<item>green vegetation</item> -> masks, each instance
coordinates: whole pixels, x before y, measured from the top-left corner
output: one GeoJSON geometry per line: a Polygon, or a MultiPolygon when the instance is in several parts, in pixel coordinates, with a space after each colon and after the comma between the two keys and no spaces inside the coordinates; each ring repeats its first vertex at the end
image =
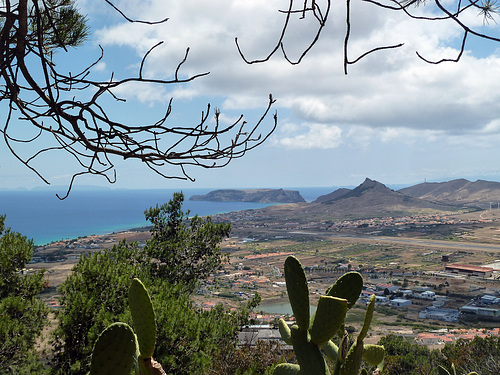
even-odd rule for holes
{"type": "MultiPolygon", "coordinates": [[[[156,342],[156,318],[149,294],[140,280],[134,278],[129,289],[128,299],[133,322],[133,328],[126,323],[116,322],[108,326],[99,336],[93,347],[90,369],[90,375],[107,375],[111,373],[117,373],[141,375],[154,375],[164,371],[162,365],[153,358],[156,342]]],[[[269,360],[278,358],[275,354],[267,355],[268,361],[257,360],[257,356],[261,350],[258,346],[257,350],[235,350],[235,346],[231,342],[231,332],[222,332],[219,326],[214,335],[221,333],[230,334],[226,338],[226,342],[214,342],[219,345],[224,345],[217,358],[225,358],[225,363],[238,364],[238,359],[229,360],[231,356],[239,357],[244,362],[235,373],[246,367],[250,374],[265,372],[269,366],[275,363],[269,360]],[[248,364],[248,355],[255,359],[248,364]],[[227,351],[224,355],[220,355],[227,351]]],[[[163,363],[169,364],[169,370],[173,373],[183,373],[186,364],[179,366],[179,359],[186,359],[184,351],[193,344],[192,355],[202,353],[206,350],[206,346],[199,347],[199,343],[196,337],[187,335],[184,340],[190,339],[192,342],[185,341],[182,348],[183,352],[173,356],[169,362],[169,358],[163,358],[163,363]]],[[[195,320],[189,323],[198,325],[207,323],[206,319],[195,320]]],[[[226,373],[231,366],[223,365],[221,373],[226,373]]],[[[220,367],[224,362],[218,361],[213,367],[220,367]]],[[[278,347],[274,344],[266,345],[273,350],[278,347]]],[[[258,303],[258,299],[250,303],[248,308],[255,307],[250,304],[258,303]]],[[[206,359],[211,363],[213,356],[206,359]]],[[[228,317],[226,313],[226,317],[218,316],[223,320],[228,317]]],[[[161,340],[163,346],[165,340],[161,340]]]]}
{"type": "Polygon", "coordinates": [[[391,334],[381,339],[379,344],[384,346],[386,352],[383,375],[405,374],[412,375],[436,375],[489,374],[500,374],[500,337],[477,337],[472,340],[459,339],[456,343],[446,344],[442,350],[431,350],[414,342],[413,339],[391,334]]]}
{"type": "Polygon", "coordinates": [[[47,322],[48,307],[36,297],[44,288],[44,281],[43,272],[23,276],[23,270],[25,266],[32,258],[33,242],[16,232],[12,232],[4,226],[5,216],[0,216],[0,341],[0,373],[36,374],[41,372],[43,368],[42,364],[36,353],[35,343],[47,322]]]}
{"type": "Polygon", "coordinates": [[[127,299],[131,280],[136,277],[143,281],[150,293],[156,317],[157,330],[154,357],[162,364],[165,371],[170,374],[205,374],[212,366],[214,358],[234,346],[237,331],[247,315],[244,310],[230,314],[219,305],[210,311],[202,311],[192,303],[191,295],[196,285],[196,279],[204,280],[219,268],[223,259],[220,253],[219,243],[223,234],[229,231],[228,224],[215,224],[209,219],[201,219],[195,216],[187,224],[182,209],[183,194],[175,194],[170,203],[146,212],[153,224],[153,240],[142,250],[134,243],[128,244],[123,242],[109,250],[82,257],[60,289],[62,308],[58,314],[59,324],[54,336],[55,353],[52,374],[86,374],[89,370],[90,358],[94,344],[102,331],[116,321],[133,325],[127,299]],[[166,269],[164,262],[174,262],[172,254],[176,254],[177,265],[172,269],[166,269]]]}
{"type": "Polygon", "coordinates": [[[447,357],[447,368],[453,364],[459,370],[466,372],[476,372],[479,374],[500,374],[500,337],[488,337],[484,338],[476,337],[472,340],[468,340],[460,339],[456,342],[452,344],[446,344],[442,350],[442,354],[447,357]]]}
{"type": "Polygon", "coordinates": [[[104,328],[126,312],[126,298],[130,282],[133,277],[146,278],[146,273],[141,265],[146,261],[143,254],[135,244],[127,244],[123,242],[108,251],[94,253],[88,256],[82,256],[70,275],[60,288],[62,309],[57,313],[58,323],[53,343],[55,350],[55,356],[53,360],[53,373],[67,373],[82,374],[88,371],[89,358],[93,345],[99,334],[104,328]]]}
{"type": "Polygon", "coordinates": [[[210,217],[202,218],[196,215],[189,219],[189,211],[185,213],[181,210],[184,197],[183,193],[174,193],[172,200],[165,204],[145,211],[146,219],[153,223],[152,237],[145,249],[145,253],[155,261],[151,263],[150,273],[154,277],[158,277],[173,284],[181,283],[187,286],[193,286],[200,280],[204,280],[213,273],[222,268],[222,263],[229,258],[221,254],[219,245],[223,239],[229,236],[231,225],[227,223],[215,224],[210,217]]]}
{"type": "Polygon", "coordinates": [[[445,357],[437,350],[429,350],[426,346],[418,345],[411,338],[407,338],[398,335],[390,334],[380,340],[378,344],[384,346],[386,353],[384,361],[384,374],[391,375],[397,375],[401,374],[410,375],[437,374],[437,369],[438,365],[446,365],[445,357]]]}
{"type": "MultiPolygon", "coordinates": [[[[306,254],[315,254],[318,252],[331,251],[331,243],[328,241],[319,241],[309,237],[303,238],[295,238],[287,240],[295,243],[283,245],[279,247],[279,251],[288,252],[292,252],[306,254]]],[[[254,244],[254,246],[258,246],[258,244],[254,244]]],[[[276,247],[272,250],[275,251],[276,247]]],[[[263,253],[270,251],[268,250],[263,253]]],[[[260,251],[262,252],[262,248],[260,251]]]]}
{"type": "Polygon", "coordinates": [[[364,254],[364,253],[373,251],[378,249],[379,247],[378,245],[366,244],[353,244],[348,246],[341,250],[341,254],[344,256],[348,256],[364,254]]]}

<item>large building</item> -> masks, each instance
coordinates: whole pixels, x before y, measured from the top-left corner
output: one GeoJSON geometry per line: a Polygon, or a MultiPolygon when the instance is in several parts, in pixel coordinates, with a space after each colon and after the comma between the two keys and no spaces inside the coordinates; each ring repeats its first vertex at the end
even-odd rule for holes
{"type": "Polygon", "coordinates": [[[419,318],[424,319],[429,319],[445,321],[450,322],[458,322],[459,311],[455,309],[438,308],[430,306],[425,309],[419,312],[419,318]]]}
{"type": "Polygon", "coordinates": [[[482,317],[495,318],[497,319],[500,318],[500,309],[491,308],[478,306],[464,306],[460,308],[460,313],[462,316],[467,315],[477,315],[482,317]]]}
{"type": "Polygon", "coordinates": [[[480,277],[484,278],[488,278],[492,276],[493,268],[489,267],[485,267],[469,265],[459,264],[450,264],[445,266],[445,270],[449,272],[480,277]]]}

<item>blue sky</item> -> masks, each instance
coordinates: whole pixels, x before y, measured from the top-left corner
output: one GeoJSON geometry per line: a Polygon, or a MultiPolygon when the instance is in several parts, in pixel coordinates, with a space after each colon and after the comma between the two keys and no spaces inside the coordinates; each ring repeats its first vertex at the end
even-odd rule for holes
{"type": "MultiPolygon", "coordinates": [[[[500,89],[500,57],[495,42],[471,41],[460,63],[429,65],[416,57],[416,50],[429,59],[455,58],[462,34],[453,22],[426,22],[411,20],[403,14],[380,9],[368,3],[354,1],[352,12],[351,58],[373,47],[404,42],[403,48],[372,54],[349,68],[347,77],[343,72],[342,44],[345,31],[344,4],[336,2],[320,41],[300,65],[292,66],[279,55],[261,65],[246,65],[238,55],[234,40],[236,36],[248,58],[262,58],[268,53],[279,36],[283,15],[277,10],[286,8],[289,1],[239,0],[228,2],[223,0],[143,1],[122,0],[113,2],[131,17],[152,20],[170,17],[168,22],[155,26],[128,23],[108,5],[90,0],[81,0],[76,3],[89,18],[92,34],[85,46],[58,56],[60,69],[76,71],[75,65],[83,66],[99,55],[98,44],[104,48],[105,57],[92,73],[99,79],[108,78],[112,72],[121,76],[135,73],[143,55],[150,47],[160,41],[165,43],[148,57],[145,71],[150,77],[163,78],[171,76],[187,47],[192,51],[182,73],[193,74],[210,71],[210,75],[187,84],[163,88],[156,86],[129,87],[118,92],[128,103],[114,106],[111,114],[134,122],[160,114],[170,98],[174,97],[172,121],[184,124],[199,116],[208,103],[221,109],[225,122],[243,114],[250,123],[258,118],[267,105],[268,96],[271,92],[277,101],[273,109],[278,112],[279,126],[268,142],[222,169],[210,170],[191,168],[188,173],[196,179],[195,183],[163,179],[139,163],[116,160],[117,181],[113,188],[211,188],[341,186],[357,185],[367,177],[389,184],[406,184],[462,178],[500,181],[500,89]]],[[[0,147],[0,188],[34,188],[45,184],[37,176],[13,158],[2,143],[0,147]]],[[[39,171],[55,186],[66,186],[76,166],[61,154],[52,154],[39,163],[39,171]]],[[[309,18],[295,25],[284,42],[291,56],[296,56],[311,38],[309,18]]],[[[499,28],[493,21],[485,25],[475,10],[465,17],[470,24],[482,30],[493,31],[499,28]]],[[[109,186],[103,178],[88,176],[77,179],[76,184],[109,186]]],[[[429,7],[421,7],[414,11],[426,16],[433,10],[429,7]]],[[[179,173],[166,168],[165,173],[179,173]]]]}

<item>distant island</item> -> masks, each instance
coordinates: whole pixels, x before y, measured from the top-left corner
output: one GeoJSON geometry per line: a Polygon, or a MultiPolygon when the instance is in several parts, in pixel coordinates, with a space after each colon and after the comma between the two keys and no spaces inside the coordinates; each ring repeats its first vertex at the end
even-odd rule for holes
{"type": "Polygon", "coordinates": [[[264,203],[303,203],[305,201],[298,191],[293,190],[275,189],[221,189],[212,191],[204,195],[194,195],[189,198],[190,201],[231,202],[241,202],[264,203]]]}

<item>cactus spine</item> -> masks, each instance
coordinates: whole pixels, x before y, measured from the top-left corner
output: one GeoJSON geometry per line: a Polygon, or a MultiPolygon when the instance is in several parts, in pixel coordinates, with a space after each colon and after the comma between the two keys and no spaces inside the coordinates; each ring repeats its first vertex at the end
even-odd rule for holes
{"type": "Polygon", "coordinates": [[[362,290],[363,280],[360,274],[356,272],[350,272],[345,274],[337,280],[335,284],[327,290],[326,296],[321,296],[315,313],[310,318],[309,293],[305,273],[302,266],[296,257],[291,256],[286,259],[284,268],[287,290],[291,306],[295,316],[296,322],[290,329],[281,318],[279,324],[280,334],[285,342],[293,346],[299,365],[287,364],[279,364],[274,371],[274,375],[330,375],[330,371],[326,363],[323,352],[335,363],[334,375],[356,375],[367,372],[360,369],[363,358],[372,365],[379,365],[383,362],[384,350],[382,346],[374,345],[364,345],[363,341],[366,336],[372,319],[375,302],[374,297],[370,300],[362,329],[353,345],[347,349],[347,337],[344,333],[344,322],[347,311],[354,306],[362,290]],[[342,339],[340,348],[331,341],[336,335],[342,339]]]}

